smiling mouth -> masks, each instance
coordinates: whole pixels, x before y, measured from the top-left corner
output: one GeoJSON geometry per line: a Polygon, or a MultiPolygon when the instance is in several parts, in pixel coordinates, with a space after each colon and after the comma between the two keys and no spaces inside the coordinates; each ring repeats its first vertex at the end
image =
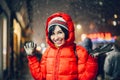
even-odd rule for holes
{"type": "Polygon", "coordinates": [[[55,44],[58,45],[62,44],[62,40],[63,39],[54,41],[55,44]]]}
{"type": "Polygon", "coordinates": [[[55,44],[61,44],[63,42],[60,40],[58,41],[56,41],[55,44]]]}

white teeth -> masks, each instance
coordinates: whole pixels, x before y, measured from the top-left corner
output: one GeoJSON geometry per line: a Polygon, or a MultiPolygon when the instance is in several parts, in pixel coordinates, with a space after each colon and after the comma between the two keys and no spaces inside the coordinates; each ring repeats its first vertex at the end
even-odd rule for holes
{"type": "Polygon", "coordinates": [[[60,42],[62,40],[54,40],[54,42],[60,42]]]}
{"type": "Polygon", "coordinates": [[[56,41],[56,43],[60,43],[62,41],[56,41]]]}
{"type": "Polygon", "coordinates": [[[61,42],[61,40],[56,40],[58,41],[54,41],[55,43],[60,44],[61,42]]]}

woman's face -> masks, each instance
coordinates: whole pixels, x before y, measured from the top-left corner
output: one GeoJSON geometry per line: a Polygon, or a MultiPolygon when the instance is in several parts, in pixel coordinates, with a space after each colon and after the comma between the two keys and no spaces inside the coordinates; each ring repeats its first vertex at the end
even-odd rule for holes
{"type": "Polygon", "coordinates": [[[65,43],[65,34],[59,26],[55,26],[55,28],[51,36],[50,37],[53,43],[58,47],[59,47],[65,43]]]}

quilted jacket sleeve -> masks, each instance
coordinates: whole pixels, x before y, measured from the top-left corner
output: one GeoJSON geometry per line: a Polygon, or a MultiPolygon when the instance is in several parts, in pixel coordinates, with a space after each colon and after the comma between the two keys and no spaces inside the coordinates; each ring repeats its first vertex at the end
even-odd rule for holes
{"type": "Polygon", "coordinates": [[[37,57],[35,56],[28,56],[28,62],[30,70],[31,73],[35,80],[46,80],[46,61],[48,50],[48,48],[43,55],[41,61],[38,61],[37,57]]]}
{"type": "Polygon", "coordinates": [[[97,59],[90,56],[87,52],[83,47],[77,47],[78,61],[78,80],[94,80],[96,76],[98,69],[97,59]]]}

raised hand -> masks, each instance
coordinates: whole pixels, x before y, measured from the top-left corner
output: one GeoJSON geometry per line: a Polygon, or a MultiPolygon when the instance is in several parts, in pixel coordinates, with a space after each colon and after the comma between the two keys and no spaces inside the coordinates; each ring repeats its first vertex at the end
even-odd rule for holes
{"type": "Polygon", "coordinates": [[[34,49],[35,51],[36,45],[34,42],[30,41],[28,42],[26,42],[24,46],[25,51],[27,55],[31,55],[32,57],[33,53],[34,49]]]}

